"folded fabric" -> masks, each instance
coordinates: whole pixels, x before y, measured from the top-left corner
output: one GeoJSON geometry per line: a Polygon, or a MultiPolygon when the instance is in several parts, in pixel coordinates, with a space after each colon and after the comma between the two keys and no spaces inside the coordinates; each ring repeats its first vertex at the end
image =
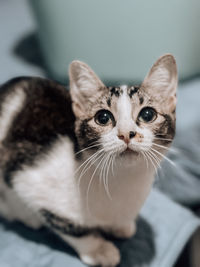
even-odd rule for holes
{"type": "Polygon", "coordinates": [[[177,204],[161,193],[157,190],[153,190],[141,212],[141,215],[149,222],[152,227],[154,232],[156,256],[153,259],[151,263],[146,266],[153,267],[172,267],[184,247],[189,239],[195,231],[200,225],[200,220],[192,212],[185,208],[177,204]]]}

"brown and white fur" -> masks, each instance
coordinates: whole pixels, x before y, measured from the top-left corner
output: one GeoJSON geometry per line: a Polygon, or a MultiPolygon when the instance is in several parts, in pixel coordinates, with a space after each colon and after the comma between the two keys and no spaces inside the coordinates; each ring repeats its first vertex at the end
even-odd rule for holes
{"type": "Polygon", "coordinates": [[[116,266],[120,261],[120,253],[113,243],[105,239],[101,233],[107,232],[121,238],[130,238],[136,230],[134,222],[152,186],[156,169],[164,156],[175,134],[175,118],[177,75],[176,63],[172,55],[167,54],[158,59],[140,87],[130,86],[106,87],[87,65],[79,61],[72,62],[69,69],[70,85],[70,91],[60,84],[46,79],[26,77],[13,79],[2,86],[0,92],[0,214],[9,220],[19,220],[32,227],[37,228],[43,225],[48,227],[73,247],[83,261],[88,265],[116,266]],[[146,107],[154,108],[156,118],[149,122],[141,120],[141,111],[146,107]],[[100,109],[112,115],[107,123],[103,124],[99,123],[97,115],[100,109]]]}

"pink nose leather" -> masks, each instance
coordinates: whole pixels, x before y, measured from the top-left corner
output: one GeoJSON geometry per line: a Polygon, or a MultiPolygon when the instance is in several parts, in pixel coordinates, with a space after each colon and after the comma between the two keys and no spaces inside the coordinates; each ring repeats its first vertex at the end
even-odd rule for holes
{"type": "Polygon", "coordinates": [[[136,132],[131,131],[127,134],[119,134],[118,137],[121,141],[122,139],[127,145],[129,143],[131,138],[133,138],[136,134],[136,132]]]}
{"type": "Polygon", "coordinates": [[[122,140],[127,144],[128,144],[130,140],[128,136],[120,135],[118,135],[118,137],[121,141],[122,140]]]}

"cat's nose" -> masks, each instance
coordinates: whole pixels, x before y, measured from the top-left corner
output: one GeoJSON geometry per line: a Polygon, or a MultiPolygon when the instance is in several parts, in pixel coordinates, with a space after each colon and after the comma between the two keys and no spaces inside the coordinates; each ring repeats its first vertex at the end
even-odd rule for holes
{"type": "Polygon", "coordinates": [[[129,143],[131,138],[133,138],[136,134],[136,132],[132,131],[128,132],[130,133],[124,134],[125,133],[121,134],[121,132],[118,136],[119,139],[124,141],[124,142],[128,144],[129,143]]]}
{"type": "Polygon", "coordinates": [[[135,137],[136,133],[135,131],[130,131],[129,133],[129,137],[130,139],[134,137],[135,137]]]}

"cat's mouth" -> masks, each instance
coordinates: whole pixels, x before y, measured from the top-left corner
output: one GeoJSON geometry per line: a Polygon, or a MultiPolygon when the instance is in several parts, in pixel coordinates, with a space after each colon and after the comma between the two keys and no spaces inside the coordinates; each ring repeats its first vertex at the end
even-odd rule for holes
{"type": "Polygon", "coordinates": [[[124,152],[129,153],[135,152],[133,150],[128,147],[127,148],[124,152]]]}
{"type": "Polygon", "coordinates": [[[138,155],[138,152],[133,150],[128,147],[124,150],[124,151],[120,153],[120,156],[127,156],[138,155]]]}

